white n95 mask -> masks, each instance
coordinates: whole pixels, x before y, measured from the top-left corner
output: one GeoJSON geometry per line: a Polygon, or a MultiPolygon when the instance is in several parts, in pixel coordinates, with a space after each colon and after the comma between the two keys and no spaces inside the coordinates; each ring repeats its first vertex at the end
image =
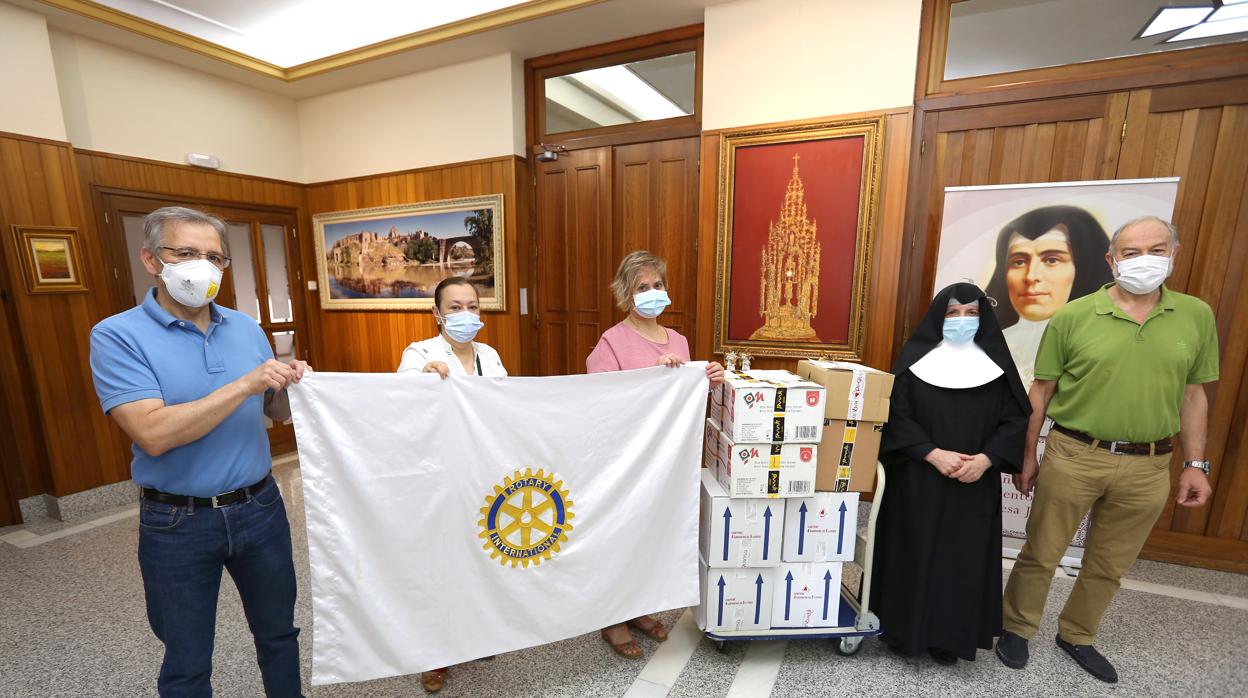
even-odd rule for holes
{"type": "Polygon", "coordinates": [[[165,289],[175,301],[187,307],[200,308],[212,301],[218,293],[223,271],[205,259],[197,259],[179,263],[166,263],[158,277],[164,281],[165,289]]]}

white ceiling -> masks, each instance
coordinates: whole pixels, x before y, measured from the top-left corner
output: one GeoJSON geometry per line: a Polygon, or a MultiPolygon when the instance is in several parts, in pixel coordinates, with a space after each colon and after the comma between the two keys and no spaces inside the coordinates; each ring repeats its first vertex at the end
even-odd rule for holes
{"type": "Polygon", "coordinates": [[[452,2],[377,0],[275,0],[259,1],[237,0],[96,0],[100,4],[219,45],[283,68],[287,68],[355,49],[521,4],[528,0],[456,0],[452,2]]]}
{"type": "MultiPolygon", "coordinates": [[[[704,8],[731,0],[612,0],[356,64],[289,82],[241,67],[32,0],[6,0],[46,16],[50,27],[90,38],[292,98],[301,99],[501,53],[512,53],[524,59],[703,22],[704,8]]],[[[303,4],[301,0],[180,0],[183,7],[204,9],[224,6],[213,17],[245,25],[262,20],[259,7],[289,7],[303,4]]],[[[454,5],[460,1],[421,0],[421,5],[454,5]]]]}

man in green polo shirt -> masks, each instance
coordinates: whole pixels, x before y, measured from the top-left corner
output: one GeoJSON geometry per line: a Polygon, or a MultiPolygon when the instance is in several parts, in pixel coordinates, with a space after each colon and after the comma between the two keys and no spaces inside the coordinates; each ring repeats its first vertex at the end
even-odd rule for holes
{"type": "Polygon", "coordinates": [[[1119,587],[1121,575],[1136,558],[1169,497],[1172,438],[1178,434],[1186,461],[1179,478],[1177,505],[1198,508],[1209,500],[1208,461],[1204,461],[1208,406],[1203,384],[1218,380],[1218,347],[1214,314],[1201,299],[1166,289],[1162,284],[1172,270],[1179,246],[1175,229],[1162,219],[1147,217],[1130,221],[1113,234],[1107,259],[1116,281],[1059,309],[1046,329],[1035,362],[1035,381],[1029,393],[1032,409],[1022,473],[1013,477],[1020,494],[1036,490],[1024,544],[1009,579],[1003,601],[1004,632],[995,651],[1008,667],[1022,669],[1028,660],[1028,640],[1036,634],[1055,569],[1083,517],[1091,508],[1092,520],[1080,574],[1060,616],[1056,643],[1092,675],[1106,682],[1117,682],[1115,667],[1092,646],[1103,614],[1119,587]],[[1055,421],[1045,447],[1043,467],[1037,462],[1036,443],[1046,414],[1055,421]]]}

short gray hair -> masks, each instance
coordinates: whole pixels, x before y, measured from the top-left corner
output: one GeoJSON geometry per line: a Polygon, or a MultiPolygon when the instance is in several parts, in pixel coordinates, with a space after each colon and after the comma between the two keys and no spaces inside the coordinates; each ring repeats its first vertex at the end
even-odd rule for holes
{"type": "Polygon", "coordinates": [[[191,208],[176,206],[159,208],[147,215],[144,222],[144,248],[154,255],[159,256],[159,249],[163,244],[166,227],[169,223],[184,222],[210,225],[218,233],[223,250],[228,257],[229,250],[226,226],[220,218],[191,208]]]}
{"type": "Polygon", "coordinates": [[[1126,229],[1134,225],[1147,222],[1154,222],[1162,225],[1170,232],[1172,248],[1177,248],[1179,245],[1179,238],[1177,230],[1173,224],[1156,216],[1148,215],[1135,218],[1128,221],[1119,227],[1111,236],[1108,250],[1112,254],[1115,248],[1116,242],[1121,233],[1126,229]]]}

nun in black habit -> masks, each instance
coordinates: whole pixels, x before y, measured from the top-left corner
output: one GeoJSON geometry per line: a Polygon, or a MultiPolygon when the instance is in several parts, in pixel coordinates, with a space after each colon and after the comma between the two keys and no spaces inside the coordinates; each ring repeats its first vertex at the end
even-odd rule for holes
{"type": "Polygon", "coordinates": [[[977,648],[991,649],[1002,628],[1001,511],[1001,473],[1019,473],[1030,406],[988,297],[974,284],[958,283],[939,292],[892,369],[896,377],[889,420],[884,429],[880,458],[886,470],[886,488],[878,518],[871,606],[880,618],[884,641],[898,654],[912,656],[927,652],[940,664],[954,664],[958,658],[974,661],[977,648]]]}

